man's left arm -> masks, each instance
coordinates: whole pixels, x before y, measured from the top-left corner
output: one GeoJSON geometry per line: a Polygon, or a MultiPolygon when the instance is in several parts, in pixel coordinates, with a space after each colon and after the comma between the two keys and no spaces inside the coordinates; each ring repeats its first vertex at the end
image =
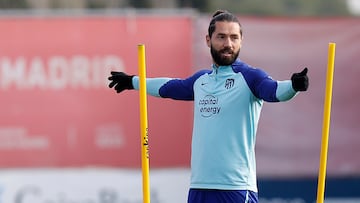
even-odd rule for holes
{"type": "Polygon", "coordinates": [[[250,87],[255,95],[258,98],[268,102],[274,102],[285,101],[289,100],[295,96],[299,91],[307,91],[309,84],[309,80],[307,74],[308,69],[304,67],[304,70],[298,73],[293,74],[290,80],[278,81],[273,79],[264,72],[258,69],[255,72],[255,68],[253,75],[257,75],[257,77],[253,77],[254,80],[250,83],[250,87]]]}
{"type": "Polygon", "coordinates": [[[307,74],[308,70],[309,69],[305,68],[299,73],[294,73],[291,78],[291,80],[279,81],[277,81],[276,98],[280,101],[285,101],[289,100],[295,96],[299,91],[305,91],[308,89],[309,81],[307,74]]]}

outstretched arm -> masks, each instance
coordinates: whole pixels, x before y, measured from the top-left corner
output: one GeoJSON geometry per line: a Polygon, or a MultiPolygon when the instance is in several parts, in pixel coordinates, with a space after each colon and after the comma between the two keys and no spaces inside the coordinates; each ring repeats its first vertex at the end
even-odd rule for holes
{"type": "MultiPolygon", "coordinates": [[[[139,77],[137,76],[131,75],[127,75],[127,74],[123,72],[119,72],[111,71],[111,76],[107,79],[111,81],[109,84],[109,88],[114,88],[118,94],[125,90],[133,90],[131,89],[139,90],[139,77]]],[[[159,93],[159,89],[165,84],[169,81],[173,79],[170,78],[147,78],[146,80],[147,88],[147,92],[148,94],[153,96],[160,97],[159,93]]]]}
{"type": "MultiPolygon", "coordinates": [[[[194,95],[193,90],[193,85],[195,80],[203,74],[209,72],[208,70],[204,70],[196,73],[190,77],[183,79],[168,78],[164,77],[154,78],[146,78],[147,90],[147,94],[158,97],[175,99],[176,100],[193,100],[194,95]]],[[[131,76],[126,74],[122,72],[111,72],[112,77],[111,75],[108,79],[112,82],[110,82],[109,87],[115,89],[117,93],[119,93],[125,90],[133,89],[138,90],[139,88],[139,76],[131,76]]]]}
{"type": "Polygon", "coordinates": [[[309,69],[305,68],[299,73],[295,73],[292,75],[291,80],[281,81],[277,81],[277,85],[276,96],[277,97],[279,101],[286,101],[290,99],[295,96],[298,91],[305,91],[308,89],[309,81],[307,74],[308,70],[309,69]]]}
{"type": "Polygon", "coordinates": [[[247,80],[249,86],[254,95],[260,99],[263,99],[264,101],[273,102],[286,101],[292,98],[296,95],[298,91],[305,91],[308,89],[309,81],[307,75],[308,68],[306,68],[299,73],[294,73],[291,78],[291,80],[278,81],[274,80],[264,72],[258,69],[249,69],[249,71],[243,73],[247,80]]]}

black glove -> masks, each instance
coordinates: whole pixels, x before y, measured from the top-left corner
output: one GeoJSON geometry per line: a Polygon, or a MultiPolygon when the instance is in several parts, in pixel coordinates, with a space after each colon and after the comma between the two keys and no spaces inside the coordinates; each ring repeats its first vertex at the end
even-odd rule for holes
{"type": "Polygon", "coordinates": [[[114,88],[118,94],[119,93],[126,89],[134,89],[133,85],[132,84],[132,80],[133,76],[130,76],[122,72],[118,72],[112,71],[111,74],[113,76],[111,76],[107,79],[110,80],[109,88],[115,87],[114,88]]]}
{"type": "Polygon", "coordinates": [[[293,89],[296,91],[306,91],[308,88],[309,84],[309,80],[307,74],[308,70],[306,67],[299,73],[294,73],[291,78],[292,84],[293,89]]]}

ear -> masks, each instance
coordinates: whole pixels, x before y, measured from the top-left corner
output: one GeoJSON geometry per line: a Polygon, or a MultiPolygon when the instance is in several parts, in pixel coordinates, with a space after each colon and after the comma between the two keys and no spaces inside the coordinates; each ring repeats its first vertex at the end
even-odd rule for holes
{"type": "Polygon", "coordinates": [[[242,47],[242,43],[244,38],[243,35],[241,36],[240,47],[242,47]]]}
{"type": "Polygon", "coordinates": [[[210,48],[211,47],[210,36],[208,35],[206,35],[206,42],[208,47],[210,48]]]}

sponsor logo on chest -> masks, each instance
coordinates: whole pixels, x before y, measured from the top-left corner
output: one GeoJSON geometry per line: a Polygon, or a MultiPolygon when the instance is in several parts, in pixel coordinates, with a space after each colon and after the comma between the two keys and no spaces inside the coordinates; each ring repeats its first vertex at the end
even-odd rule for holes
{"type": "Polygon", "coordinates": [[[199,110],[202,117],[210,117],[216,114],[219,114],[221,109],[221,108],[218,103],[218,98],[212,95],[207,95],[202,99],[200,99],[198,103],[199,107],[199,110]]]}
{"type": "MultiPolygon", "coordinates": [[[[219,103],[219,97],[212,93],[212,92],[216,92],[211,90],[209,90],[211,91],[207,90],[207,91],[202,98],[198,101],[199,111],[200,115],[205,118],[208,118],[221,113],[221,106],[219,103]]],[[[227,91],[224,93],[227,94],[229,93],[226,93],[228,90],[233,88],[235,83],[235,79],[231,78],[229,78],[224,81],[222,86],[221,86],[223,89],[219,91],[227,91]]],[[[201,82],[201,86],[207,85],[210,83],[206,82],[201,82]]]]}

